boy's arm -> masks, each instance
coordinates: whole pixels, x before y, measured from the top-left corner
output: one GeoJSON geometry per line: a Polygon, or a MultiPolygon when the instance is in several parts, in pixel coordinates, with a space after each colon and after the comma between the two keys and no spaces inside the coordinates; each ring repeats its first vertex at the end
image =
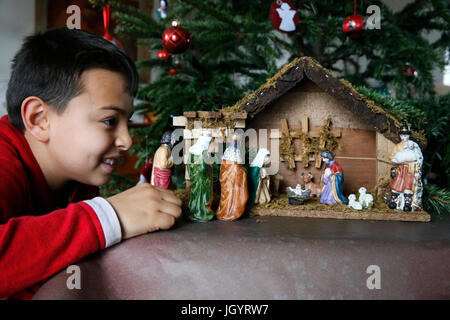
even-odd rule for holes
{"type": "Polygon", "coordinates": [[[120,241],[120,237],[117,232],[121,233],[122,238],[127,239],[142,234],[159,230],[166,230],[172,227],[176,218],[180,217],[182,212],[181,208],[182,202],[172,191],[154,187],[147,183],[138,185],[107,199],[99,198],[71,204],[65,209],[56,210],[42,216],[31,216],[13,217],[19,215],[11,211],[20,208],[20,188],[16,189],[9,187],[8,179],[3,178],[1,166],[0,169],[0,204],[1,218],[7,216],[12,217],[8,221],[2,220],[4,224],[0,224],[0,297],[9,296],[47,278],[67,266],[74,263],[89,254],[120,241]]]}
{"type": "Polygon", "coordinates": [[[27,216],[12,218],[5,224],[0,225],[0,297],[6,297],[16,293],[51,276],[65,267],[98,250],[105,247],[106,242],[100,222],[95,213],[86,203],[74,203],[63,209],[57,210],[42,216],[27,216]]]}
{"type": "Polygon", "coordinates": [[[54,211],[41,216],[20,216],[26,213],[27,189],[26,184],[22,185],[17,177],[13,178],[11,173],[0,169],[2,180],[0,184],[0,211],[1,215],[0,234],[0,297],[8,297],[31,286],[49,277],[69,265],[74,263],[89,254],[118,242],[121,240],[121,231],[119,222],[113,209],[105,199],[97,198],[87,201],[70,204],[67,208],[54,211]]]}

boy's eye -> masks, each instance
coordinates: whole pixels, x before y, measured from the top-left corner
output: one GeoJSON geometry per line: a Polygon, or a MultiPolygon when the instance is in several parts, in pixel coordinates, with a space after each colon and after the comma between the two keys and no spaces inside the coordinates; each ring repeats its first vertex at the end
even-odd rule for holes
{"type": "Polygon", "coordinates": [[[103,120],[103,124],[104,123],[108,126],[114,126],[117,122],[116,118],[108,118],[110,119],[103,120]]]}

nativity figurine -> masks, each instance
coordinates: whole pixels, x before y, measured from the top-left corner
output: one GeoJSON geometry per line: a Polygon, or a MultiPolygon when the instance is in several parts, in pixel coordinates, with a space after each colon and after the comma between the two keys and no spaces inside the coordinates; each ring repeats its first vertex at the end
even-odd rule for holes
{"type": "Polygon", "coordinates": [[[268,175],[266,167],[270,162],[270,154],[269,150],[265,148],[260,148],[255,158],[250,165],[250,173],[249,186],[249,204],[263,204],[271,202],[270,183],[270,176],[268,175]]]}
{"type": "Polygon", "coordinates": [[[320,202],[328,205],[343,204],[348,205],[348,199],[344,196],[343,191],[344,174],[342,168],[339,164],[334,158],[330,151],[326,150],[321,152],[321,156],[326,166],[326,168],[322,176],[322,181],[324,184],[320,198],[320,202]]]}
{"type": "Polygon", "coordinates": [[[391,191],[391,195],[389,203],[389,208],[407,211],[421,210],[422,206],[422,197],[423,187],[421,179],[421,169],[423,162],[423,156],[419,145],[415,142],[410,140],[411,131],[407,125],[403,125],[400,129],[399,134],[401,142],[395,145],[390,157],[390,161],[395,165],[391,170],[391,176],[393,179],[389,185],[391,191]]]}
{"type": "Polygon", "coordinates": [[[245,211],[246,205],[248,199],[247,174],[246,170],[243,165],[244,161],[244,156],[238,146],[239,135],[235,133],[232,136],[232,143],[226,149],[222,158],[220,169],[219,179],[221,191],[219,206],[216,212],[217,219],[222,220],[233,221],[239,219],[245,211]]]}
{"type": "Polygon", "coordinates": [[[212,220],[214,217],[214,212],[211,207],[213,200],[213,168],[209,157],[208,150],[210,143],[212,139],[210,131],[204,131],[195,144],[189,148],[190,158],[187,168],[191,182],[190,191],[189,211],[187,218],[192,221],[201,222],[206,222],[212,220]]]}

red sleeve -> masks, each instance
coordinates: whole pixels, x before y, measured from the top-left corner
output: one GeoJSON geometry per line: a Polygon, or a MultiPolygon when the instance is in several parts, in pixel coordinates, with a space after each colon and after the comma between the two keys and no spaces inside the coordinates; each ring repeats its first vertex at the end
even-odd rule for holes
{"type": "Polygon", "coordinates": [[[66,209],[57,210],[42,216],[35,217],[27,216],[9,219],[8,223],[0,225],[0,297],[7,297],[43,280],[56,273],[65,267],[78,261],[87,255],[105,247],[105,243],[103,233],[97,217],[89,206],[81,203],[70,204],[66,209]]]}
{"type": "Polygon", "coordinates": [[[82,202],[70,204],[67,208],[58,210],[40,216],[24,215],[32,214],[24,203],[29,198],[26,194],[28,186],[20,178],[4,168],[0,168],[0,278],[0,298],[11,296],[53,275],[67,266],[76,262],[87,255],[105,247],[105,240],[102,228],[96,214],[90,206],[82,202]],[[25,210],[25,212],[16,212],[19,210],[25,210]]]}

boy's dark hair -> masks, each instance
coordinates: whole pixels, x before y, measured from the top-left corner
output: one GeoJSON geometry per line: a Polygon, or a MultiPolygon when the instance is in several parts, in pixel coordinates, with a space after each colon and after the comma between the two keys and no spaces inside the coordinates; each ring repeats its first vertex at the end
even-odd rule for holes
{"type": "Polygon", "coordinates": [[[120,73],[126,78],[127,88],[131,96],[135,96],[138,88],[138,75],[133,61],[118,47],[107,40],[101,37],[82,30],[62,28],[57,28],[26,38],[20,50],[13,59],[11,75],[6,94],[7,109],[10,122],[18,129],[24,133],[24,126],[21,114],[21,104],[28,96],[37,96],[50,105],[58,112],[63,112],[69,101],[81,93],[83,88],[80,79],[83,71],[94,68],[101,68],[120,73]]]}

